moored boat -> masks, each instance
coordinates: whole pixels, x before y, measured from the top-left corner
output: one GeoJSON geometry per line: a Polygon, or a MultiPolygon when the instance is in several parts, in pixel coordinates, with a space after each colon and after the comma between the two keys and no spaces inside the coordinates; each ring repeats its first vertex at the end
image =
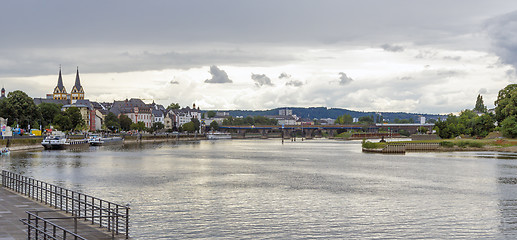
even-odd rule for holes
{"type": "Polygon", "coordinates": [[[88,140],[89,144],[93,146],[99,146],[111,144],[122,144],[124,139],[121,137],[104,137],[97,135],[92,135],[88,140]]]}
{"type": "Polygon", "coordinates": [[[224,139],[231,139],[231,134],[227,133],[215,132],[211,133],[207,133],[207,139],[211,140],[224,139]]]}
{"type": "Polygon", "coordinates": [[[56,132],[51,133],[53,134],[46,137],[45,137],[41,144],[43,145],[46,150],[59,150],[73,148],[78,148],[82,147],[89,146],[88,141],[88,139],[71,139],[66,137],[66,135],[61,132],[56,131],[56,132]]]}

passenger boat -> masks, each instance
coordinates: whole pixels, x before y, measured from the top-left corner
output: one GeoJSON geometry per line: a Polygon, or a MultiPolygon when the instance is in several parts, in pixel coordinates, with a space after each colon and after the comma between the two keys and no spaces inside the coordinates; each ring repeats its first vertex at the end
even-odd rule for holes
{"type": "Polygon", "coordinates": [[[99,146],[111,144],[122,144],[124,139],[121,137],[104,137],[97,135],[92,135],[88,140],[89,144],[92,146],[99,146]]]}
{"type": "Polygon", "coordinates": [[[73,148],[77,148],[89,146],[88,141],[88,139],[71,139],[66,137],[66,135],[61,132],[55,131],[50,135],[44,138],[44,139],[41,144],[43,145],[46,150],[59,150],[73,148]]]}
{"type": "Polygon", "coordinates": [[[227,133],[215,132],[211,133],[207,133],[207,139],[209,140],[226,139],[231,139],[231,134],[227,133]]]}

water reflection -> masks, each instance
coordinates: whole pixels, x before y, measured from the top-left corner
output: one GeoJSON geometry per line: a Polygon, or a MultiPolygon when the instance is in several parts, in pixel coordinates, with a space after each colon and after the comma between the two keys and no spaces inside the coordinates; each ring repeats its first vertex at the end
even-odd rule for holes
{"type": "Polygon", "coordinates": [[[174,142],[142,144],[138,143],[117,146],[95,147],[81,152],[55,151],[13,153],[10,159],[2,159],[3,167],[105,199],[120,203],[132,203],[131,231],[135,239],[172,239],[195,238],[203,239],[232,238],[279,238],[283,239],[346,238],[358,239],[369,238],[430,238],[434,239],[475,238],[512,238],[516,232],[516,177],[517,155],[485,152],[435,153],[411,153],[404,155],[361,154],[360,141],[350,142],[323,140],[284,142],[273,140],[250,140],[174,142]]]}

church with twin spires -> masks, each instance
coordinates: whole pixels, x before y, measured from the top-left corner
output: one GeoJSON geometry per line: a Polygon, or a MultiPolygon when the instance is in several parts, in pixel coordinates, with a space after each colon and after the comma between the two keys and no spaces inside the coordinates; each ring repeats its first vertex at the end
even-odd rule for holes
{"type": "Polygon", "coordinates": [[[68,94],[64,85],[61,72],[61,68],[60,67],[57,86],[54,89],[53,93],[51,94],[47,94],[47,98],[51,98],[55,100],[67,100],[71,101],[76,100],[84,100],[84,90],[82,86],[81,86],[78,68],[77,69],[75,84],[72,89],[70,93],[71,94],[68,94]]]}

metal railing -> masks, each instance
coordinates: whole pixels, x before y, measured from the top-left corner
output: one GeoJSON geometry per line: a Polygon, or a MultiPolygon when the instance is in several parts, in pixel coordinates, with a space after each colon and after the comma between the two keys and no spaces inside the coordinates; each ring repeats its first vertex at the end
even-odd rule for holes
{"type": "Polygon", "coordinates": [[[46,217],[44,218],[38,215],[43,212],[51,212],[49,211],[39,211],[33,212],[27,211],[28,218],[19,220],[28,226],[27,233],[27,239],[68,239],[72,238],[75,240],[85,240],[87,239],[77,234],[77,218],[71,217],[75,219],[74,220],[74,232],[73,232],[50,221],[50,220],[63,219],[70,219],[65,217],[61,218],[52,218],[46,217]]]}
{"type": "Polygon", "coordinates": [[[129,238],[129,207],[120,205],[61,187],[17,174],[8,171],[2,170],[2,179],[3,187],[19,193],[53,207],[71,214],[75,217],[87,221],[91,221],[91,224],[106,228],[113,234],[117,235],[121,234],[125,235],[126,239],[129,238]]]}

